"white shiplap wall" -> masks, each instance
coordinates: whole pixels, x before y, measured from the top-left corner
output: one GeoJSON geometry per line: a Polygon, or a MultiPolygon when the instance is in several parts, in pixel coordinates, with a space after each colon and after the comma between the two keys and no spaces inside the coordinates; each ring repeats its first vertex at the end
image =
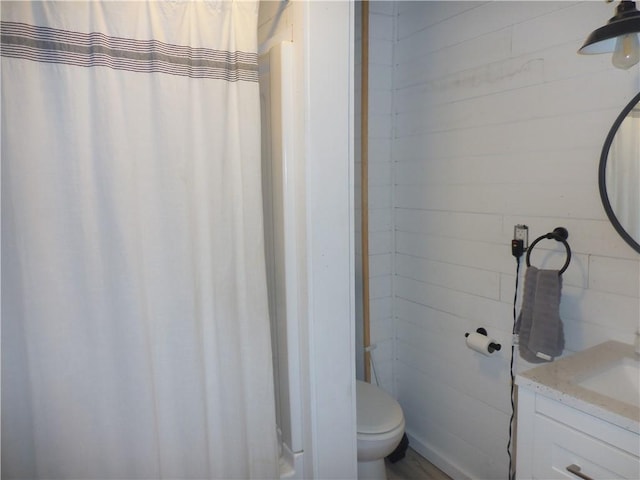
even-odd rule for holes
{"type": "MultiPolygon", "coordinates": [[[[392,123],[393,47],[395,36],[396,5],[392,2],[376,2],[370,2],[369,71],[369,250],[371,342],[376,345],[372,355],[378,379],[382,387],[390,392],[394,389],[392,376],[394,339],[392,304],[393,229],[392,214],[392,164],[391,159],[392,123]]],[[[360,178],[356,175],[355,192],[357,214],[356,233],[356,271],[361,273],[360,226],[360,178]]],[[[356,52],[360,52],[360,3],[356,7],[356,52]]],[[[361,298],[362,292],[357,287],[357,326],[362,323],[361,298]]],[[[360,78],[356,75],[356,111],[359,112],[360,78]]],[[[356,172],[360,171],[359,137],[356,141],[356,172]]],[[[358,375],[362,377],[361,348],[357,348],[358,375]]],[[[362,347],[362,332],[358,330],[357,347],[362,347]]],[[[360,66],[360,57],[356,54],[356,65],[360,66]]],[[[362,285],[358,277],[356,285],[362,285]]],[[[360,131],[358,122],[356,132],[360,131]]]]}
{"type": "MultiPolygon", "coordinates": [[[[525,223],[530,227],[530,241],[560,225],[567,228],[574,257],[564,277],[561,313],[565,327],[567,352],[580,350],[610,338],[632,343],[640,321],[640,257],[619,238],[606,219],[597,189],[597,168],[602,144],[617,114],[640,88],[640,67],[625,71],[613,69],[607,56],[580,56],[575,53],[588,33],[613,16],[613,5],[602,2],[372,2],[371,33],[371,157],[372,302],[373,334],[381,345],[377,356],[385,387],[394,391],[403,406],[413,446],[457,478],[506,479],[508,459],[506,449],[510,414],[509,371],[515,267],[509,248],[515,223],[525,223]],[[489,358],[465,348],[464,333],[482,326],[505,347],[489,358]]],[[[532,255],[532,263],[557,269],[565,258],[553,242],[541,242],[532,255]]],[[[518,359],[517,369],[530,367],[518,359]]]]}
{"type": "Polygon", "coordinates": [[[392,131],[392,91],[393,71],[392,54],[395,35],[395,4],[388,2],[370,2],[370,30],[369,49],[370,53],[369,76],[369,236],[370,287],[371,341],[376,344],[376,349],[371,353],[381,386],[390,392],[393,388],[392,373],[393,346],[392,299],[392,270],[393,236],[392,209],[392,172],[391,153],[392,131]]]}

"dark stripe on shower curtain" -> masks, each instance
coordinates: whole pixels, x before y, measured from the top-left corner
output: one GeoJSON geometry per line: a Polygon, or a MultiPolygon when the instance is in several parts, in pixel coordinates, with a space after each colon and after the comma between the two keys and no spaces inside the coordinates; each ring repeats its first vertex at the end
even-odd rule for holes
{"type": "Polygon", "coordinates": [[[138,40],[114,37],[95,32],[88,34],[19,23],[2,21],[0,25],[1,41],[1,55],[5,57],[19,58],[48,63],[59,63],[86,67],[103,66],[115,69],[148,73],[152,72],[200,78],[220,79],[231,82],[240,81],[258,82],[257,53],[233,52],[168,44],[154,40],[138,40]]]}

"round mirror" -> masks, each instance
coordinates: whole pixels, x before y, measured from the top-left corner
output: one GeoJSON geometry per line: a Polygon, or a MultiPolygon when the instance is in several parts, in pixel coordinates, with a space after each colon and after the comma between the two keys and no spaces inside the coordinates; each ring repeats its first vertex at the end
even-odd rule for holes
{"type": "Polygon", "coordinates": [[[640,253],[640,93],[631,100],[623,110],[614,123],[607,137],[602,151],[599,168],[599,183],[600,195],[607,215],[614,227],[626,242],[635,250],[640,253]]]}

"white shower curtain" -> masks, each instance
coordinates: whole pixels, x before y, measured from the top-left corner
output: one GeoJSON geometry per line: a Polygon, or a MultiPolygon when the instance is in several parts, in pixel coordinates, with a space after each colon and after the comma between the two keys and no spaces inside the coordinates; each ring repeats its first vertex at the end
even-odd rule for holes
{"type": "Polygon", "coordinates": [[[259,93],[257,79],[257,1],[123,2],[4,2],[2,8],[2,478],[97,479],[277,478],[278,474],[273,386],[264,263],[261,202],[259,93]]]}

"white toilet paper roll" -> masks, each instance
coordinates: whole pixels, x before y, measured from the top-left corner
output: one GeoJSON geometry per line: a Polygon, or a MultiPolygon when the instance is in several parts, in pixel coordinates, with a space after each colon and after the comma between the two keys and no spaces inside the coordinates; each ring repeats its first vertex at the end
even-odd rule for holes
{"type": "Polygon", "coordinates": [[[485,335],[475,332],[469,334],[466,338],[466,343],[469,348],[485,355],[490,355],[490,344],[495,342],[495,340],[485,335]]]}

